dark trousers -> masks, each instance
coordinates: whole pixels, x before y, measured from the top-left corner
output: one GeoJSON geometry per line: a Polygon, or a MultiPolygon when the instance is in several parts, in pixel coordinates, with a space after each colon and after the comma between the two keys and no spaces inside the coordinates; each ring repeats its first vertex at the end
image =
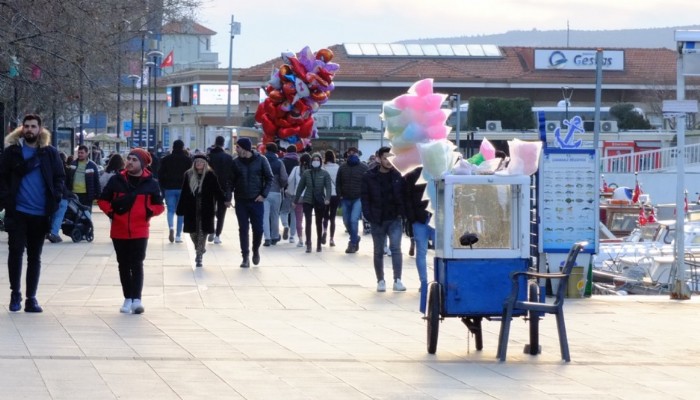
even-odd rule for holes
{"type": "Polygon", "coordinates": [[[143,266],[143,262],[145,258],[148,238],[140,238],[138,239],[112,239],[117,258],[120,278],[124,297],[128,299],[141,299],[144,277],[143,266]]]}
{"type": "Polygon", "coordinates": [[[92,209],[93,201],[90,200],[87,193],[76,193],[78,199],[81,204],[88,207],[88,212],[92,213],[92,209]]]}
{"type": "Polygon", "coordinates": [[[15,292],[21,292],[21,280],[24,251],[26,247],[27,253],[26,297],[35,297],[37,291],[41,268],[41,257],[45,236],[48,231],[49,220],[44,216],[38,216],[26,214],[18,211],[13,216],[14,220],[10,231],[8,229],[8,272],[11,290],[15,292]]]}
{"type": "Polygon", "coordinates": [[[335,234],[336,224],[335,220],[337,215],[337,210],[340,203],[340,196],[331,196],[331,198],[328,206],[326,206],[324,211],[323,226],[323,230],[326,231],[330,222],[330,238],[333,239],[335,234]]]}
{"type": "Polygon", "coordinates": [[[225,201],[221,200],[217,200],[216,205],[216,230],[215,232],[216,236],[220,236],[222,232],[224,224],[227,208],[225,204],[225,201]]]}
{"type": "Polygon", "coordinates": [[[263,235],[263,222],[264,206],[263,202],[256,202],[253,200],[236,200],[235,209],[239,227],[239,236],[241,251],[243,257],[248,257],[250,252],[249,235],[250,226],[252,226],[253,236],[253,252],[257,252],[261,244],[263,235]]]}
{"type": "Polygon", "coordinates": [[[306,239],[307,247],[311,247],[311,229],[312,211],[315,216],[315,220],[317,239],[317,246],[321,244],[322,226],[323,217],[326,206],[323,204],[318,205],[314,204],[303,203],[303,208],[305,219],[306,239]]]}

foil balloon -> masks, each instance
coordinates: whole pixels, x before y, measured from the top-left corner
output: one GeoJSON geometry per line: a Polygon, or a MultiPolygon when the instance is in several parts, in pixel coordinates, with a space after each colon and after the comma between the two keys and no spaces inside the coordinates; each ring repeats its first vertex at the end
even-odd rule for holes
{"type": "Polygon", "coordinates": [[[280,54],[284,64],[272,71],[270,78],[264,87],[267,98],[259,104],[255,114],[255,121],[261,124],[263,131],[263,144],[270,142],[281,141],[295,145],[301,150],[309,144],[310,140],[318,136],[313,116],[328,99],[334,88],[333,81],[334,75],[339,69],[339,65],[330,61],[335,57],[330,49],[320,49],[315,53],[307,46],[297,53],[287,51],[280,54]]]}

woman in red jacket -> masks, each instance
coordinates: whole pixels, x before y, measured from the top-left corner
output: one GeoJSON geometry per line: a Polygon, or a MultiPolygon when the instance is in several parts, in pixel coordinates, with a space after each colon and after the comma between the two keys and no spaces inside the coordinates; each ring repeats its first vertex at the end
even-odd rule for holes
{"type": "Polygon", "coordinates": [[[150,218],[161,214],[164,210],[163,201],[158,184],[146,168],[152,161],[150,154],[144,149],[136,148],[131,151],[127,157],[125,170],[111,178],[103,190],[98,200],[98,206],[111,220],[111,229],[110,233],[117,257],[120,279],[125,299],[119,312],[139,314],[145,312],[141,300],[141,296],[143,285],[143,262],[145,258],[149,234],[150,218]]]}

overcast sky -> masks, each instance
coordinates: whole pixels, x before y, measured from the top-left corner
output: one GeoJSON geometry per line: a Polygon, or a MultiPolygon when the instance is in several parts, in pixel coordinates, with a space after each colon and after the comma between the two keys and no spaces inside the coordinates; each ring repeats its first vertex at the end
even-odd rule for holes
{"type": "Polygon", "coordinates": [[[566,29],[568,20],[571,30],[607,30],[631,28],[651,28],[696,25],[700,14],[700,1],[694,0],[376,0],[329,1],[317,0],[298,0],[286,2],[263,0],[202,0],[204,4],[199,13],[197,22],[217,32],[212,41],[212,51],[219,52],[220,67],[228,67],[230,21],[232,16],[241,23],[241,34],[233,39],[233,67],[249,67],[279,56],[282,51],[290,50],[297,52],[307,45],[314,51],[336,44],[349,43],[388,43],[401,40],[501,33],[513,30],[547,30],[566,29]]]}

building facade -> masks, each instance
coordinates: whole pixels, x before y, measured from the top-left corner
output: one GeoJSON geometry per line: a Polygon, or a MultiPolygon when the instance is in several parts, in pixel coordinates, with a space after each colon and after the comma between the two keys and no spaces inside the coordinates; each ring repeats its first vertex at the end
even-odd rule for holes
{"type": "MultiPolygon", "coordinates": [[[[427,78],[434,79],[434,92],[459,95],[464,103],[472,97],[526,98],[535,106],[555,106],[562,101],[562,87],[572,89],[571,106],[593,107],[595,98],[595,49],[568,49],[474,45],[343,44],[329,47],[340,67],[334,78],[335,89],[328,100],[314,115],[320,138],[314,140],[318,148],[332,148],[341,152],[358,141],[363,135],[375,137],[384,129],[380,117],[382,104],[404,93],[416,81],[427,78]]],[[[240,125],[254,112],[262,95],[260,89],[269,80],[271,71],[284,63],[279,57],[249,68],[234,71],[230,105],[222,102],[222,94],[227,94],[228,69],[175,72],[163,81],[168,91],[167,119],[171,135],[202,147],[210,145],[216,135],[240,125]],[[195,104],[192,95],[196,92],[201,98],[203,88],[214,91],[214,98],[195,104]]],[[[608,107],[618,103],[631,103],[643,111],[658,130],[666,128],[660,109],[663,100],[676,97],[676,53],[668,49],[627,49],[604,49],[603,57],[602,105],[608,107]]],[[[694,98],[700,82],[697,78],[686,78],[688,98],[694,98]]],[[[478,139],[489,127],[483,126],[476,134],[464,132],[462,138],[478,139]]],[[[535,132],[520,132],[515,135],[528,139],[537,137],[535,132]]],[[[502,134],[513,138],[514,132],[502,134]]],[[[471,144],[459,143],[463,148],[471,144]]]]}

